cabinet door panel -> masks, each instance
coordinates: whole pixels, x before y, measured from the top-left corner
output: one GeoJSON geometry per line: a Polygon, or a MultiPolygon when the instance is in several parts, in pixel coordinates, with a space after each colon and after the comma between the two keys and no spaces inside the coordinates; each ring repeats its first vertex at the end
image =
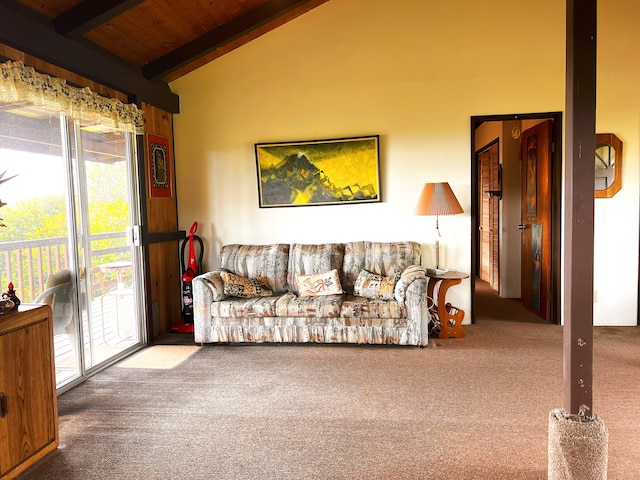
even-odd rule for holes
{"type": "Polygon", "coordinates": [[[50,325],[45,318],[38,322],[0,336],[0,363],[2,370],[0,377],[0,389],[6,397],[6,415],[0,421],[0,456],[0,474],[4,473],[55,440],[55,414],[51,407],[52,399],[55,395],[51,374],[50,341],[50,325]]]}

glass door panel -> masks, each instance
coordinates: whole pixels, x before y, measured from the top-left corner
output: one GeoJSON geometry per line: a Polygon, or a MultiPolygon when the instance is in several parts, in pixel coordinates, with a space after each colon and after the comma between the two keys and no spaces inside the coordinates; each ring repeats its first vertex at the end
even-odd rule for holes
{"type": "Polygon", "coordinates": [[[11,281],[22,303],[49,303],[53,311],[56,382],[60,386],[80,377],[79,338],[76,277],[77,271],[74,243],[69,234],[70,222],[68,166],[63,139],[64,126],[59,115],[49,113],[40,108],[19,104],[0,104],[0,172],[6,171],[4,178],[14,177],[0,185],[0,197],[7,205],[0,211],[6,226],[0,229],[0,272],[2,292],[11,281]]]}
{"type": "Polygon", "coordinates": [[[75,138],[76,142],[72,149],[76,198],[76,223],[80,269],[82,273],[79,283],[81,295],[81,312],[85,369],[89,370],[107,361],[113,360],[142,342],[142,320],[138,290],[137,246],[133,245],[131,233],[137,219],[134,199],[131,188],[134,175],[131,151],[132,147],[131,136],[126,133],[106,130],[98,125],[70,124],[71,138],[75,138]]]}

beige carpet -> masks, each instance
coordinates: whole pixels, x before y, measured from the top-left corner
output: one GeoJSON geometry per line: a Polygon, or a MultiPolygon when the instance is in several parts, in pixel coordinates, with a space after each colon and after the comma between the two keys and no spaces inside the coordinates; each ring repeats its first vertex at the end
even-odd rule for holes
{"type": "Polygon", "coordinates": [[[157,345],[152,348],[147,348],[129,357],[118,363],[117,367],[122,368],[163,369],[173,369],[185,361],[192,355],[202,347],[194,345],[157,345]]]}
{"type": "MultiPolygon", "coordinates": [[[[562,327],[542,323],[498,320],[480,316],[477,324],[466,327],[467,337],[460,339],[432,340],[428,348],[376,346],[287,345],[207,346],[189,351],[177,349],[184,358],[168,369],[114,366],[59,397],[61,447],[23,475],[19,479],[370,479],[547,479],[548,412],[562,406],[562,327]]],[[[609,431],[608,479],[621,480],[640,478],[640,389],[640,333],[638,328],[597,328],[595,334],[594,412],[603,419],[609,431]]],[[[156,346],[148,350],[150,359],[161,346],[156,346]]]]}

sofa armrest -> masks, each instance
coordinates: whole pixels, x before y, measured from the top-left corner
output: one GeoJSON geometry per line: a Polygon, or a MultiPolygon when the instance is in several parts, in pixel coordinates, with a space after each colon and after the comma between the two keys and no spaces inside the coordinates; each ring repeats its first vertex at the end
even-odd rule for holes
{"type": "Polygon", "coordinates": [[[411,265],[404,270],[396,284],[394,294],[397,301],[404,303],[407,309],[407,327],[409,335],[418,339],[419,345],[424,346],[428,344],[428,332],[430,320],[429,307],[429,299],[427,296],[427,279],[424,268],[418,265],[411,265]]]}
{"type": "MultiPolygon", "coordinates": [[[[416,265],[411,265],[404,270],[396,283],[394,294],[396,300],[400,302],[405,302],[410,285],[415,281],[421,279],[427,280],[425,270],[422,266],[416,265]]],[[[426,296],[426,289],[425,294],[426,296]]]]}
{"type": "Polygon", "coordinates": [[[227,297],[224,293],[224,282],[221,277],[220,273],[225,270],[215,270],[208,272],[204,273],[196,277],[201,282],[208,287],[210,291],[212,296],[211,300],[215,302],[216,301],[224,300],[227,297]]]}
{"type": "Polygon", "coordinates": [[[225,299],[224,290],[224,285],[220,275],[220,270],[216,270],[196,276],[192,281],[193,309],[194,331],[194,339],[196,343],[205,343],[211,341],[211,304],[215,301],[219,301],[225,299]]]}

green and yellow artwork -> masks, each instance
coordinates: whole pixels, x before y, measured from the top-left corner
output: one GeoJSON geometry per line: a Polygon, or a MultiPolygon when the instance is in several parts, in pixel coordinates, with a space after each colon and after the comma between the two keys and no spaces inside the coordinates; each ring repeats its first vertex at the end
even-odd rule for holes
{"type": "Polygon", "coordinates": [[[345,203],[380,202],[379,159],[379,136],[299,142],[273,143],[255,144],[257,163],[260,207],[272,207],[341,204],[345,203]]]}

